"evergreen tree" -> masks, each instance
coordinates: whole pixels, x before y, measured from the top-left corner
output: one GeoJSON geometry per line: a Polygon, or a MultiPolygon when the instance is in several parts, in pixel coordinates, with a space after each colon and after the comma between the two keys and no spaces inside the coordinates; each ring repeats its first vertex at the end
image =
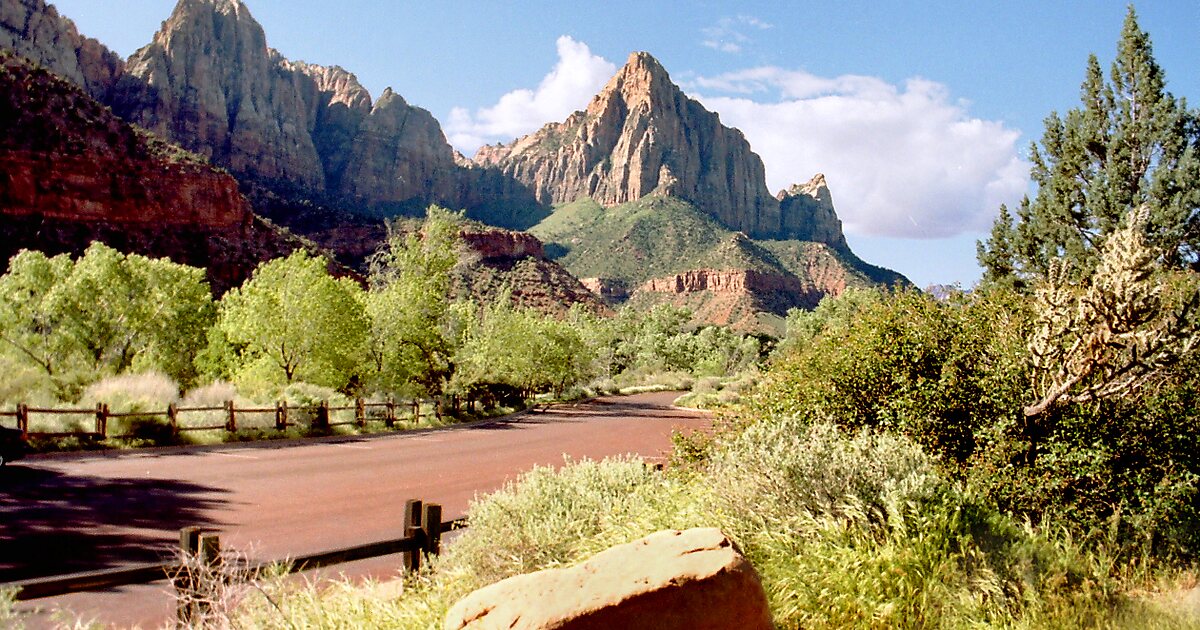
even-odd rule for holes
{"type": "Polygon", "coordinates": [[[1196,113],[1187,110],[1186,102],[1167,93],[1165,75],[1154,59],[1149,36],[1139,26],[1132,6],[1126,17],[1116,57],[1106,82],[1097,57],[1090,56],[1081,92],[1081,106],[1061,117],[1053,112],[1046,120],[1042,141],[1031,148],[1032,178],[1038,188],[1034,199],[1023,198],[1014,218],[1003,208],[986,243],[980,243],[978,257],[987,281],[1025,285],[1030,278],[1045,277],[1053,260],[1065,259],[1077,273],[1087,275],[1098,263],[1100,247],[1108,235],[1120,227],[1124,215],[1134,207],[1148,207],[1147,238],[1168,265],[1197,267],[1200,249],[1200,163],[1197,144],[1200,128],[1196,113]]]}

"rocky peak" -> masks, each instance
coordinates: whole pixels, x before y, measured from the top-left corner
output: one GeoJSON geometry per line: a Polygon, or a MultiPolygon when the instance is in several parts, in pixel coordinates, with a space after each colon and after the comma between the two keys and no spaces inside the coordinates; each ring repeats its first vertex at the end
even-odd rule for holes
{"type": "Polygon", "coordinates": [[[780,228],[779,205],[766,189],[762,160],[753,153],[741,132],[721,125],[719,117],[685,95],[671,80],[663,66],[647,52],[636,52],[584,110],[508,145],[481,149],[475,162],[494,166],[531,188],[539,201],[549,204],[569,202],[587,196],[606,206],[621,204],[653,193],[674,195],[688,201],[731,228],[756,236],[778,235],[780,228]]]}
{"type": "Polygon", "coordinates": [[[837,216],[824,174],[817,174],[806,183],[793,185],[775,196],[780,203],[782,231],[791,238],[823,243],[835,248],[848,251],[840,220],[837,216]]]}
{"type": "Polygon", "coordinates": [[[323,189],[323,172],[310,132],[314,124],[303,87],[281,63],[281,58],[268,47],[263,29],[240,0],[181,0],[149,44],[132,55],[111,99],[115,111],[121,116],[173,140],[242,176],[259,181],[284,181],[301,189],[315,191],[323,189]]]}
{"type": "Polygon", "coordinates": [[[82,36],[71,20],[59,15],[55,7],[40,0],[0,0],[0,49],[9,49],[81,87],[93,98],[102,99],[115,83],[123,68],[123,63],[120,57],[94,39],[82,36]]]}

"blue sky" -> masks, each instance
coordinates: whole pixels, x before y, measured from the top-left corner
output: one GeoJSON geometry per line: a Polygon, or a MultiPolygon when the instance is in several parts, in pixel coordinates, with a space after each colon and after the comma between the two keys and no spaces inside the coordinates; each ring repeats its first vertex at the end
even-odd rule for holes
{"type": "MultiPolygon", "coordinates": [[[[269,44],[289,58],[348,68],[376,96],[389,85],[413,104],[429,109],[441,122],[453,144],[469,156],[480,142],[506,141],[581,107],[633,50],[653,53],[685,90],[741,130],[763,158],[772,191],[825,172],[853,249],[865,260],[904,272],[919,286],[957,282],[969,287],[979,278],[974,243],[984,235],[1001,201],[1014,202],[1028,189],[1026,147],[1040,136],[1045,115],[1075,106],[1088,53],[1096,52],[1105,68],[1112,59],[1127,5],[1124,1],[1024,2],[735,2],[386,2],[359,0],[245,0],[252,13],[264,26],[269,44]]],[[[1141,26],[1149,32],[1172,93],[1200,103],[1200,1],[1183,0],[1136,3],[1141,26]]],[[[84,32],[126,56],[148,41],[174,7],[175,0],[122,0],[118,12],[109,1],[62,0],[53,3],[84,32]]]]}

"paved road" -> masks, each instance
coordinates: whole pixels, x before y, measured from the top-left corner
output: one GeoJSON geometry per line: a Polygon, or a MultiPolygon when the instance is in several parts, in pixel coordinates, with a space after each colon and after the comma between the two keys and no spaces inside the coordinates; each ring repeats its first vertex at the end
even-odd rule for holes
{"type": "MultiPolygon", "coordinates": [[[[708,427],[705,414],[668,407],[675,394],[660,393],[608,398],[487,423],[428,432],[330,439],[318,442],[258,443],[210,449],[158,449],[120,454],[34,457],[9,467],[0,475],[0,582],[157,560],[178,541],[178,529],[197,524],[221,532],[223,546],[252,551],[254,558],[275,558],[400,536],[404,501],[410,497],[443,504],[446,519],[464,514],[472,497],[498,488],[532,465],[560,465],[565,457],[594,459],[627,453],[660,458],[668,450],[673,427],[708,427]]],[[[36,601],[41,607],[61,605],[117,626],[157,627],[171,615],[165,583],[36,601]]],[[[395,557],[346,565],[349,575],[391,576],[399,566],[395,557]]]]}

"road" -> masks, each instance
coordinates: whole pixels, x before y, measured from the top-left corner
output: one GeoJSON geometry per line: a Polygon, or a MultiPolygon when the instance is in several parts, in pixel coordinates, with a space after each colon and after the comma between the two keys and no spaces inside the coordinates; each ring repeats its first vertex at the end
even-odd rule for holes
{"type": "MultiPolygon", "coordinates": [[[[179,528],[196,524],[220,532],[223,547],[248,551],[255,559],[272,559],[400,536],[404,502],[410,497],[443,504],[445,519],[464,515],[472,497],[497,489],[534,465],[561,465],[566,457],[595,459],[629,453],[657,459],[668,451],[673,427],[707,428],[710,421],[706,414],[671,408],[672,392],[622,397],[610,397],[494,421],[433,431],[333,438],[317,441],[261,442],[210,448],[166,448],[113,454],[36,456],[10,466],[0,474],[0,582],[159,560],[177,544],[179,528]]],[[[29,602],[45,609],[61,606],[109,625],[156,627],[171,618],[171,604],[165,582],[29,602]]],[[[346,565],[348,576],[390,577],[398,568],[398,556],[346,565]]]]}

